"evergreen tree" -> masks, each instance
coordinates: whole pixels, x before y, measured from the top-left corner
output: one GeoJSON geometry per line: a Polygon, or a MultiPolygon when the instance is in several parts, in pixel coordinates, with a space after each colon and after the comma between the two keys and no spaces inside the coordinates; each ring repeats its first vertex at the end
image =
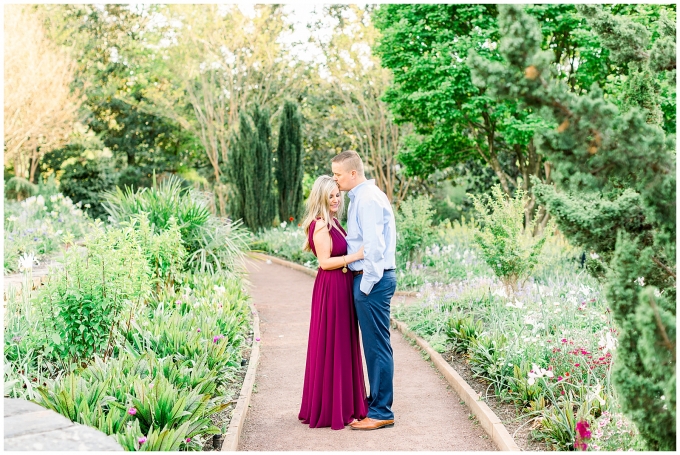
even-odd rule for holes
{"type": "Polygon", "coordinates": [[[277,152],[276,176],[278,188],[279,216],[282,221],[288,221],[292,218],[297,219],[301,214],[303,195],[302,185],[303,171],[302,157],[303,153],[301,130],[301,117],[296,104],[286,101],[283,108],[283,113],[279,133],[277,152]]]}
{"type": "Polygon", "coordinates": [[[271,145],[271,131],[269,110],[256,105],[249,115],[243,111],[239,112],[239,130],[234,141],[234,147],[230,156],[227,172],[234,191],[231,200],[232,216],[243,219],[245,225],[252,230],[270,226],[275,215],[276,203],[273,192],[272,172],[273,162],[273,153],[271,145]]]}
{"type": "Polygon", "coordinates": [[[475,81],[499,96],[523,100],[527,109],[539,112],[551,127],[540,132],[539,148],[555,166],[556,186],[536,183],[534,190],[540,202],[546,205],[564,234],[590,251],[589,268],[603,280],[618,332],[618,346],[612,376],[622,408],[632,419],[651,450],[674,450],[676,446],[676,264],[675,190],[676,184],[675,136],[665,134],[658,106],[659,88],[652,79],[638,76],[661,71],[670,83],[675,84],[675,20],[664,13],[654,25],[655,34],[624,16],[612,15],[598,6],[579,5],[579,10],[598,33],[618,65],[627,65],[631,74],[624,88],[625,103],[618,108],[596,84],[580,95],[572,92],[556,78],[550,67],[554,55],[540,48],[542,37],[540,24],[519,5],[499,5],[500,50],[504,60],[491,61],[473,53],[468,59],[475,81]]]}

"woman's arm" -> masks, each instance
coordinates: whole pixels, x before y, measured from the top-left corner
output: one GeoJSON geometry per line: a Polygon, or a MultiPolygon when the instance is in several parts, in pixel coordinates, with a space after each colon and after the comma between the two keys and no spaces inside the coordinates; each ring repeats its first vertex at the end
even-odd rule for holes
{"type": "Polygon", "coordinates": [[[346,255],[344,257],[331,257],[331,240],[327,225],[323,220],[318,220],[316,224],[313,239],[317,255],[319,266],[324,270],[332,270],[341,268],[352,262],[363,259],[363,246],[355,253],[346,255]]]}

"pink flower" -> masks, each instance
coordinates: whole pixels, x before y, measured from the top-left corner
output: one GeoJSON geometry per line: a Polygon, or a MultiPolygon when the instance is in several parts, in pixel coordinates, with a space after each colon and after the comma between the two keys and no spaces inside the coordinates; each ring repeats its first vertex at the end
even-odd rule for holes
{"type": "Polygon", "coordinates": [[[129,415],[133,415],[134,416],[137,412],[136,408],[133,407],[129,409],[128,412],[129,415]]]}
{"type": "Polygon", "coordinates": [[[147,440],[147,438],[145,437],[140,437],[138,440],[138,442],[140,445],[146,442],[147,440]]]}
{"type": "Polygon", "coordinates": [[[260,341],[260,339],[261,338],[257,337],[256,336],[255,341],[260,341]]]}
{"type": "Polygon", "coordinates": [[[197,332],[200,333],[201,331],[200,327],[199,329],[198,327],[197,332]]]}
{"type": "Polygon", "coordinates": [[[579,367],[581,365],[579,363],[575,363],[574,365],[575,367],[579,367]]]}
{"type": "Polygon", "coordinates": [[[584,441],[591,438],[591,434],[588,423],[584,421],[579,421],[576,425],[576,440],[574,443],[575,448],[583,451],[587,450],[588,444],[584,441]]]}
{"type": "Polygon", "coordinates": [[[181,300],[176,300],[176,305],[180,305],[182,303],[181,300]]]}
{"type": "Polygon", "coordinates": [[[188,443],[191,441],[191,438],[186,438],[185,442],[188,443]]]}
{"type": "Polygon", "coordinates": [[[557,380],[558,382],[563,380],[563,377],[562,376],[558,376],[557,380]]]}
{"type": "Polygon", "coordinates": [[[562,343],[566,343],[569,341],[565,338],[564,338],[562,339],[561,340],[562,343]]]}
{"type": "Polygon", "coordinates": [[[224,338],[224,336],[220,334],[221,335],[217,335],[213,337],[213,343],[217,343],[220,339],[224,338]]]}

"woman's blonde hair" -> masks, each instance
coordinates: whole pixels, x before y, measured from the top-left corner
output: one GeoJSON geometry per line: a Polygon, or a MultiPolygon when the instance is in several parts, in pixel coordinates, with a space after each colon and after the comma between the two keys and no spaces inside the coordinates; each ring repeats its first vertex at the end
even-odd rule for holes
{"type": "Polygon", "coordinates": [[[317,218],[323,219],[328,225],[329,229],[334,227],[337,229],[338,220],[333,220],[334,217],[341,217],[343,212],[344,204],[344,198],[340,198],[337,214],[332,215],[330,209],[330,201],[329,197],[331,193],[337,190],[337,183],[329,176],[324,175],[317,178],[314,183],[306,203],[306,210],[302,225],[305,235],[305,241],[304,250],[310,251],[309,238],[309,229],[311,222],[317,218]]]}

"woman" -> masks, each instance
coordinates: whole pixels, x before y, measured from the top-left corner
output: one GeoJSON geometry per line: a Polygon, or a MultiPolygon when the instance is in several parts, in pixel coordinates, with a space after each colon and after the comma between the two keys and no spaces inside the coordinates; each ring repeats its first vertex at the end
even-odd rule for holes
{"type": "Polygon", "coordinates": [[[346,268],[346,264],[363,258],[363,247],[355,254],[347,255],[346,234],[338,220],[343,208],[343,197],[331,176],[321,176],[315,181],[307,203],[307,210],[303,224],[307,239],[304,249],[311,250],[316,256],[320,265],[313,289],[310,326],[303,393],[299,419],[312,428],[329,427],[334,430],[340,430],[355,419],[359,420],[365,418],[368,410],[365,388],[357,322],[352,296],[353,274],[346,268]]]}

